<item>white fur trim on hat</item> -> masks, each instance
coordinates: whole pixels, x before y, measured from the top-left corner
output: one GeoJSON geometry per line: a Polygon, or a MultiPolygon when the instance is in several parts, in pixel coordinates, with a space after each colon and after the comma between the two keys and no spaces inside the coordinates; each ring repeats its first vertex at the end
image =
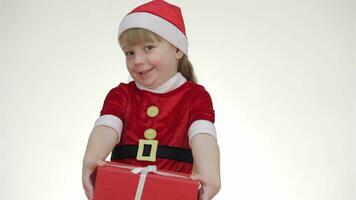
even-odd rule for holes
{"type": "Polygon", "coordinates": [[[175,46],[183,52],[187,57],[188,53],[188,41],[186,36],[175,26],[162,18],[152,14],[144,12],[135,12],[137,13],[132,13],[124,17],[120,25],[119,30],[119,36],[126,30],[132,28],[143,28],[151,31],[157,34],[175,46]]]}

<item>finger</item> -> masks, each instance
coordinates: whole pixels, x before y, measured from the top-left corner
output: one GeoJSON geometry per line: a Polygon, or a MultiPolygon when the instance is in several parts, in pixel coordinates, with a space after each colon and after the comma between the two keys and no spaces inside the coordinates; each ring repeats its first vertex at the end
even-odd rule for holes
{"type": "Polygon", "coordinates": [[[97,163],[98,166],[103,166],[107,164],[105,161],[99,160],[97,163]]]}
{"type": "Polygon", "coordinates": [[[86,170],[83,175],[83,185],[86,195],[88,199],[91,199],[93,195],[93,188],[92,181],[90,179],[90,170],[86,170]]]}
{"type": "Polygon", "coordinates": [[[202,196],[204,192],[202,186],[199,190],[199,200],[202,200],[203,196],[202,196]]]}
{"type": "Polygon", "coordinates": [[[190,176],[191,178],[191,179],[195,180],[199,180],[197,175],[199,174],[195,174],[190,176]]]}
{"type": "Polygon", "coordinates": [[[86,195],[88,199],[92,199],[93,195],[93,187],[91,183],[85,183],[85,186],[84,187],[86,195]]]}
{"type": "Polygon", "coordinates": [[[200,196],[199,200],[209,200],[207,197],[206,192],[203,191],[201,195],[200,196]]]}
{"type": "Polygon", "coordinates": [[[92,196],[92,192],[88,190],[85,190],[85,193],[88,200],[91,200],[93,195],[92,196]]]}
{"type": "Polygon", "coordinates": [[[206,188],[202,188],[202,192],[200,196],[201,197],[200,200],[211,200],[212,197],[211,196],[209,193],[209,192],[206,188]]]}

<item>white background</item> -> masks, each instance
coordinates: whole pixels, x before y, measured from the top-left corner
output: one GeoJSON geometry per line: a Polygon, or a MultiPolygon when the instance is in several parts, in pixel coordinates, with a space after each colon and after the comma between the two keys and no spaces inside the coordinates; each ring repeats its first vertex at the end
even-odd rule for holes
{"type": "MultiPolygon", "coordinates": [[[[216,111],[216,123],[221,151],[222,190],[215,199],[268,200],[356,200],[356,194],[356,144],[356,1],[268,1],[206,1],[190,0],[186,1],[169,1],[178,4],[182,8],[190,44],[190,57],[200,82],[211,93],[216,111]]],[[[147,1],[88,0],[84,1],[64,0],[2,0],[0,6],[0,124],[1,144],[0,195],[3,200],[42,200],[85,199],[81,183],[81,164],[88,137],[101,108],[105,96],[109,90],[120,82],[126,82],[128,78],[123,55],[116,41],[118,26],[123,16],[136,6],[147,1]]]]}

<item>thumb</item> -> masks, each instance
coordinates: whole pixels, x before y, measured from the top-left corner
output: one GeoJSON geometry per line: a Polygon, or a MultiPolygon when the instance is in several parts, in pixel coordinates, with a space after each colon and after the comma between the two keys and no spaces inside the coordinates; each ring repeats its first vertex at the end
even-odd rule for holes
{"type": "Polygon", "coordinates": [[[103,166],[107,164],[105,161],[101,160],[100,159],[97,163],[98,166],[103,166]]]}
{"type": "Polygon", "coordinates": [[[208,188],[204,186],[202,186],[199,191],[200,195],[199,196],[199,200],[211,200],[209,197],[208,192],[208,188]]]}
{"type": "Polygon", "coordinates": [[[87,175],[84,175],[83,180],[83,185],[85,192],[86,195],[88,199],[92,199],[93,195],[93,185],[89,177],[91,176],[89,174],[85,174],[87,175]]]}
{"type": "Polygon", "coordinates": [[[191,179],[196,180],[198,180],[204,184],[208,183],[207,182],[207,178],[201,174],[194,174],[196,175],[191,175],[191,179]]]}
{"type": "Polygon", "coordinates": [[[200,196],[199,200],[211,200],[207,197],[206,192],[202,192],[201,196],[200,196]]]}

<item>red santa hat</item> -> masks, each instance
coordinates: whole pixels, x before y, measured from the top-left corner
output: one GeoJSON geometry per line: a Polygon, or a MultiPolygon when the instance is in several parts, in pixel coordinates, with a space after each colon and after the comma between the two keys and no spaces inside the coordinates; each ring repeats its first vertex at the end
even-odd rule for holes
{"type": "Polygon", "coordinates": [[[144,4],[137,7],[124,17],[119,27],[119,36],[128,29],[133,28],[143,28],[153,32],[160,36],[175,46],[179,49],[186,55],[188,55],[188,41],[186,36],[185,27],[183,19],[180,8],[174,5],[168,3],[162,0],[154,0],[145,4],[144,4]]]}

